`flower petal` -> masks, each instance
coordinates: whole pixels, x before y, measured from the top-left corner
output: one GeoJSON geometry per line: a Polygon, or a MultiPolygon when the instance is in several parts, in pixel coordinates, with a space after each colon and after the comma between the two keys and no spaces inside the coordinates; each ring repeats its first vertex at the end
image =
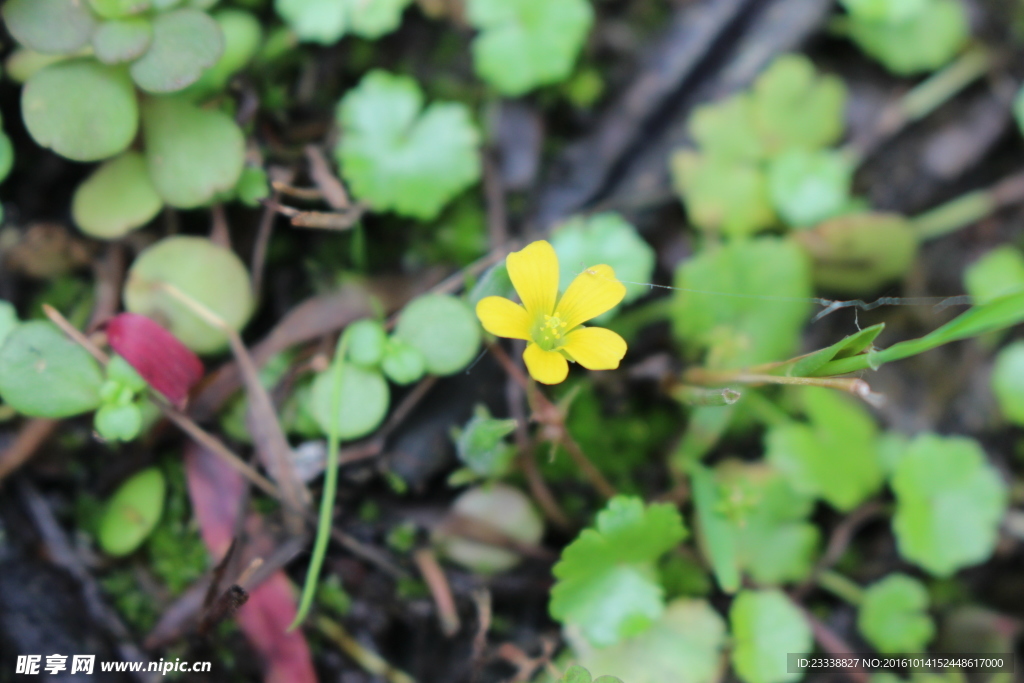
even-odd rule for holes
{"type": "Polygon", "coordinates": [[[606,312],[621,302],[626,292],[625,286],[615,278],[613,267],[603,264],[588,268],[574,279],[558,303],[555,315],[566,324],[566,329],[571,329],[606,312]]]}
{"type": "Polygon", "coordinates": [[[566,335],[565,342],[562,348],[577,362],[584,367],[591,370],[603,370],[616,369],[627,350],[627,344],[621,336],[611,330],[595,327],[588,327],[575,330],[566,335]]]}
{"type": "Polygon", "coordinates": [[[530,343],[522,355],[530,375],[537,381],[546,384],[558,384],[566,379],[568,372],[568,362],[562,355],[554,351],[544,351],[538,344],[530,343]]]}
{"type": "Polygon", "coordinates": [[[533,242],[520,251],[509,254],[506,260],[506,266],[512,283],[531,319],[543,314],[550,315],[553,311],[558,292],[559,268],[557,257],[553,247],[545,240],[533,242]]]}
{"type": "Polygon", "coordinates": [[[479,301],[476,307],[476,312],[485,330],[494,335],[500,337],[530,340],[530,334],[531,320],[525,308],[507,299],[496,296],[489,296],[479,301]]]}

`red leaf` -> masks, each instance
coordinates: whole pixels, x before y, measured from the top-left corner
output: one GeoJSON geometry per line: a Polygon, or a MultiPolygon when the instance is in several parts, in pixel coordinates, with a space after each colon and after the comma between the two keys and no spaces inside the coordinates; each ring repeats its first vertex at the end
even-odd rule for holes
{"type": "Polygon", "coordinates": [[[204,376],[204,368],[199,358],[170,332],[148,317],[133,313],[121,313],[107,322],[106,331],[110,347],[124,358],[154,389],[164,395],[179,408],[184,407],[191,389],[204,376]]]}

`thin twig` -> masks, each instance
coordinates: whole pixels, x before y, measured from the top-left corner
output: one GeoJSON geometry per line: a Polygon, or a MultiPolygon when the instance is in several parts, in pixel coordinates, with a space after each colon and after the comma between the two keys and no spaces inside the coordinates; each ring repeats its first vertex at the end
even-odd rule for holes
{"type": "Polygon", "coordinates": [[[315,145],[307,145],[304,150],[305,155],[309,164],[309,170],[310,176],[322,194],[323,198],[331,208],[337,211],[346,211],[352,207],[352,203],[342,183],[333,173],[320,148],[315,145]]]}
{"type": "MultiPolygon", "coordinates": [[[[273,231],[274,221],[276,213],[271,206],[264,205],[259,224],[253,250],[251,268],[251,288],[254,296],[259,297],[262,290],[262,283],[264,275],[266,256],[273,231]]],[[[289,182],[292,176],[291,171],[282,169],[282,177],[272,184],[273,190],[271,201],[275,204],[279,203],[281,191],[278,186],[280,182],[289,182]]]]}
{"type": "Polygon", "coordinates": [[[454,635],[462,628],[455,603],[446,577],[433,551],[429,548],[423,548],[416,551],[413,556],[415,562],[435,602],[442,631],[449,638],[454,635]]]}
{"type": "Polygon", "coordinates": [[[56,430],[61,421],[47,418],[32,418],[23,424],[14,440],[4,451],[0,452],[0,482],[26,463],[50,437],[56,430]]]}
{"type": "Polygon", "coordinates": [[[383,677],[391,683],[417,683],[410,675],[392,666],[385,660],[375,653],[367,649],[348,633],[341,624],[325,616],[319,616],[316,620],[316,626],[324,635],[337,643],[340,648],[344,652],[361,667],[370,674],[383,677]]]}
{"type": "Polygon", "coordinates": [[[578,444],[569,433],[567,429],[562,428],[562,434],[561,443],[579,468],[599,493],[606,498],[611,498],[618,494],[616,490],[600,471],[586,455],[578,444]]]}

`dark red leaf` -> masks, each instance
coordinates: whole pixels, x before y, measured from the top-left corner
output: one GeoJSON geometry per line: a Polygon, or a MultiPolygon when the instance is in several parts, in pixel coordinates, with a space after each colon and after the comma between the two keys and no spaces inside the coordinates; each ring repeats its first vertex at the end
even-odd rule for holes
{"type": "Polygon", "coordinates": [[[204,368],[199,358],[170,332],[148,317],[133,313],[122,313],[111,319],[105,326],[110,347],[124,358],[153,388],[179,407],[183,407],[191,389],[204,376],[204,368]]]}

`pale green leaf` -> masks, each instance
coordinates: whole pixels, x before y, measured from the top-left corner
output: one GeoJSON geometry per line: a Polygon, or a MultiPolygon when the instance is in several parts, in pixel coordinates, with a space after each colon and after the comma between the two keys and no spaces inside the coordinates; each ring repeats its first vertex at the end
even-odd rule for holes
{"type": "Polygon", "coordinates": [[[730,612],[730,621],[734,643],[732,662],[738,676],[746,683],[786,683],[799,680],[804,674],[788,672],[787,653],[810,653],[812,644],[811,629],[799,610],[785,594],[776,590],[744,590],[734,599],[730,612]]]}
{"type": "Polygon", "coordinates": [[[917,580],[904,574],[894,573],[868,587],[864,592],[858,615],[858,629],[881,653],[920,653],[935,634],[935,627],[927,611],[929,600],[927,589],[917,580]]]}
{"type": "Polygon", "coordinates": [[[76,189],[72,204],[72,214],[76,224],[87,234],[101,239],[117,239],[152,220],[161,210],[163,203],[152,183],[144,158],[138,152],[127,152],[122,155],[103,164],[76,189]]]}

